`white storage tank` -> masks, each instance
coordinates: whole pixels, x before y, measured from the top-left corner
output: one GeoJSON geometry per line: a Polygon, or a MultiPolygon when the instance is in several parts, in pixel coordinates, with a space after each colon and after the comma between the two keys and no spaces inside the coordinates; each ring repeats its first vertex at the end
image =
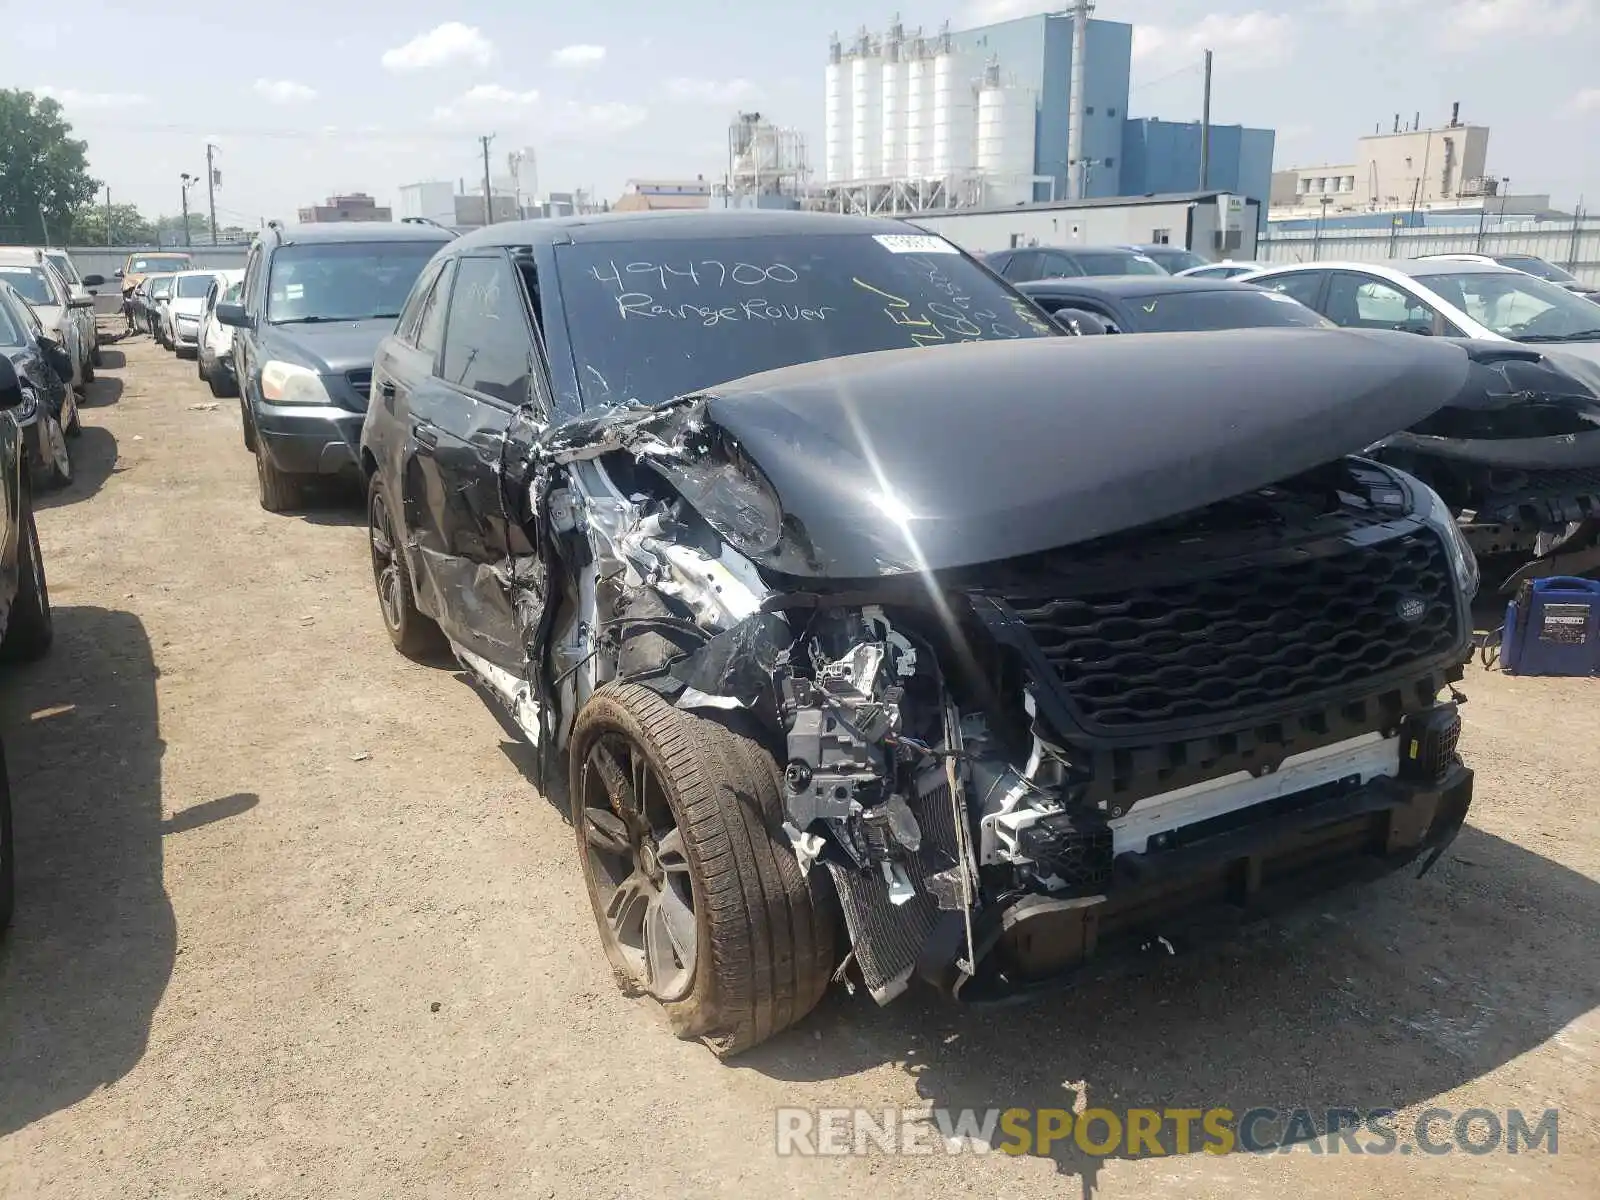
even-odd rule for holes
{"type": "Polygon", "coordinates": [[[974,86],[978,70],[974,61],[954,48],[941,48],[933,59],[931,175],[939,177],[948,177],[969,171],[973,167],[975,134],[974,86]]]}
{"type": "Polygon", "coordinates": [[[902,60],[902,43],[896,36],[897,26],[884,46],[881,92],[881,169],[884,177],[899,178],[906,174],[906,144],[905,95],[908,64],[902,60]]]}
{"type": "Polygon", "coordinates": [[[913,43],[910,58],[906,63],[905,107],[906,151],[906,175],[911,178],[926,178],[931,174],[932,154],[932,109],[933,75],[932,62],[919,39],[913,43]]]}
{"type": "Polygon", "coordinates": [[[977,109],[976,166],[984,176],[986,203],[999,206],[1007,206],[1032,200],[1035,159],[1036,100],[1032,89],[1000,85],[992,74],[978,93],[977,109]]]}
{"type": "Polygon", "coordinates": [[[855,180],[875,179],[882,176],[881,112],[883,61],[868,39],[863,35],[855,57],[850,62],[852,85],[851,111],[852,145],[851,177],[855,180]]]}
{"type": "Polygon", "coordinates": [[[851,111],[852,89],[849,64],[843,59],[840,41],[836,37],[831,41],[825,81],[824,180],[830,183],[847,181],[851,178],[852,162],[852,130],[851,111]]]}

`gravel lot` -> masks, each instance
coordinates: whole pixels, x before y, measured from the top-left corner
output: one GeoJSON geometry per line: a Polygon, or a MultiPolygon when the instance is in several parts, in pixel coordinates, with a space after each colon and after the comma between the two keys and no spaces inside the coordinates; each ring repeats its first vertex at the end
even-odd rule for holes
{"type": "Polygon", "coordinates": [[[884,1011],[840,993],[793,1032],[729,1065],[671,1037],[650,1007],[617,994],[598,948],[566,820],[527,783],[525,754],[458,675],[407,663],[389,648],[374,603],[359,500],[335,495],[314,515],[278,518],[260,511],[234,400],[215,405],[193,369],[138,337],[112,349],[91,395],[73,488],[40,498],[40,526],[58,626],[53,655],[0,686],[20,855],[17,923],[0,953],[0,1196],[66,1197],[840,1196],[1304,1196],[1594,1196],[1600,1193],[1600,735],[1595,682],[1468,675],[1464,754],[1480,774],[1471,824],[1432,875],[1392,877],[1121,982],[1097,982],[1041,1006],[969,1015],[917,996],[884,1011]],[[775,1106],[1277,1106],[1561,1110],[1559,1153],[1364,1157],[1311,1153],[1115,1157],[982,1155],[797,1159],[774,1154],[775,1106]]]}

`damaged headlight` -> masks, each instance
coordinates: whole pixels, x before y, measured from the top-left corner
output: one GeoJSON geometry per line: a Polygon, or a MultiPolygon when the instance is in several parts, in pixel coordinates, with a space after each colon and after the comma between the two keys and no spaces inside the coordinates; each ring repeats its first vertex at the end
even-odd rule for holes
{"type": "Polygon", "coordinates": [[[20,388],[22,398],[20,404],[12,410],[14,418],[19,425],[29,425],[37,418],[39,401],[38,394],[32,387],[25,383],[20,388]]]}
{"type": "Polygon", "coordinates": [[[1448,506],[1434,490],[1415,478],[1410,478],[1409,482],[1418,502],[1416,507],[1422,514],[1426,522],[1440,534],[1458,587],[1469,600],[1476,595],[1480,582],[1480,573],[1474,552],[1468,544],[1448,506]]]}
{"type": "Polygon", "coordinates": [[[740,456],[715,453],[692,462],[653,458],[646,460],[671,483],[716,532],[744,555],[761,555],[776,549],[782,534],[782,511],[776,494],[756,467],[740,456]]]}
{"type": "Polygon", "coordinates": [[[296,364],[273,360],[264,364],[261,375],[261,391],[263,400],[269,403],[289,405],[330,405],[331,400],[320,375],[310,369],[296,364]]]}

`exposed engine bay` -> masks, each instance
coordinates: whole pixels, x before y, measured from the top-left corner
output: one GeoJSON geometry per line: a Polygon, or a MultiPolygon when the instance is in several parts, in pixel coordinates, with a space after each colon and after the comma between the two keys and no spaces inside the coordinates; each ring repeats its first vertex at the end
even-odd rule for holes
{"type": "Polygon", "coordinates": [[[1058,549],[972,565],[914,570],[886,560],[878,578],[826,579],[797,569],[817,556],[735,438],[695,399],[660,408],[613,411],[559,428],[540,444],[530,466],[529,514],[571,582],[536,605],[540,624],[524,630],[531,660],[546,667],[520,679],[458,646],[463,663],[500,695],[553,775],[579,709],[603,685],[625,681],[651,688],[687,714],[741,713],[757,722],[783,789],[785,837],[805,872],[825,872],[841,906],[853,963],[870,995],[884,1004],[919,976],[952,995],[1011,994],[1073,970],[1123,927],[1219,898],[1245,911],[1280,883],[1358,851],[1378,870],[1449,843],[1465,816],[1472,778],[1455,757],[1459,668],[1468,654],[1466,604],[1477,583],[1472,557],[1435,496],[1379,464],[1344,458],[1180,515],[1058,549]]]}

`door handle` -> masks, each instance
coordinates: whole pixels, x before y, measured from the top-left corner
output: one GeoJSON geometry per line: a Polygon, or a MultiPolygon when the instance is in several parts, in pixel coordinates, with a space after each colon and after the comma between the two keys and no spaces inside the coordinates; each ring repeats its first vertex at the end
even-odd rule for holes
{"type": "Polygon", "coordinates": [[[418,422],[413,425],[412,431],[421,451],[425,453],[430,453],[437,447],[438,439],[438,432],[436,427],[428,422],[418,422]]]}
{"type": "Polygon", "coordinates": [[[381,399],[388,401],[394,399],[396,392],[395,386],[393,382],[386,379],[380,383],[378,390],[381,399]]]}

